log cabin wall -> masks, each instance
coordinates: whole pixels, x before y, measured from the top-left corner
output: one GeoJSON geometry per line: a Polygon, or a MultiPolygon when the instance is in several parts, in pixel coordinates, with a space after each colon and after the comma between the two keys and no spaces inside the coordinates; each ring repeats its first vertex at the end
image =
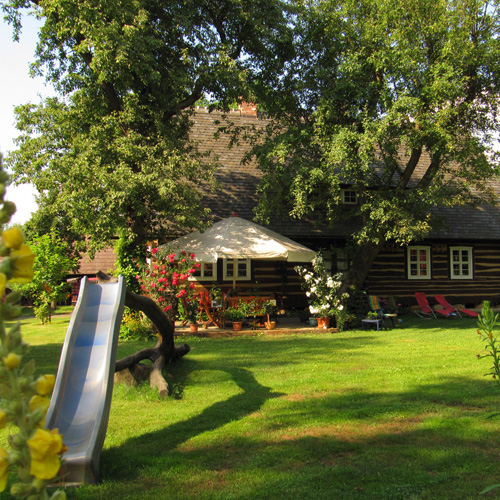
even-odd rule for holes
{"type": "MultiPolygon", "coordinates": [[[[283,261],[261,260],[251,260],[251,280],[236,280],[236,286],[237,294],[242,295],[255,295],[268,296],[272,295],[276,296],[279,308],[289,309],[294,308],[302,309],[307,307],[307,299],[304,291],[301,287],[300,278],[294,268],[299,263],[291,263],[283,261]]],[[[219,259],[217,265],[217,280],[198,281],[198,287],[209,290],[215,283],[220,287],[223,293],[227,293],[232,289],[233,280],[223,280],[223,260],[219,259]]]]}
{"type": "MultiPolygon", "coordinates": [[[[407,248],[389,244],[384,247],[377,258],[365,282],[364,288],[368,293],[381,296],[394,296],[401,304],[416,305],[415,292],[425,292],[431,300],[435,294],[442,294],[451,302],[466,304],[470,306],[476,306],[486,299],[495,304],[500,302],[500,242],[461,242],[445,243],[441,241],[429,241],[420,245],[430,247],[431,267],[431,279],[409,279],[407,267],[407,248]],[[473,279],[451,279],[450,264],[450,246],[466,246],[472,248],[473,264],[473,279]]],[[[430,300],[432,306],[436,301],[430,300]]]]}

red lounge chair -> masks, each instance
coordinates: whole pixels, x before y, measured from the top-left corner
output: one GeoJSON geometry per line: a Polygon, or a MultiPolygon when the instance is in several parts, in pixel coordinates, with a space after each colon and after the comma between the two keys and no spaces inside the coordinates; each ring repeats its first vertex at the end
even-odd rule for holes
{"type": "Polygon", "coordinates": [[[422,292],[416,292],[415,294],[418,304],[420,308],[420,311],[414,311],[418,316],[424,318],[436,318],[436,312],[446,317],[455,316],[454,311],[444,310],[446,309],[434,311],[430,306],[427,299],[426,294],[422,292]]]}
{"type": "Polygon", "coordinates": [[[465,309],[458,309],[454,306],[449,303],[443,295],[435,295],[435,298],[440,305],[442,305],[443,309],[452,312],[456,312],[461,318],[462,316],[461,312],[462,313],[464,313],[472,317],[477,317],[479,313],[463,308],[465,309]]]}

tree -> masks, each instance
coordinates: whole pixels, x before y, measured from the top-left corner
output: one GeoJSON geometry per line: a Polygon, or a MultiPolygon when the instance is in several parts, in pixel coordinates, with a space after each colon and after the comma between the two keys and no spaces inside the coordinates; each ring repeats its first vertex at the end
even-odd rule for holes
{"type": "Polygon", "coordinates": [[[32,299],[35,306],[35,314],[43,323],[51,321],[51,306],[53,302],[64,299],[68,289],[68,284],[64,281],[64,277],[71,271],[76,270],[78,263],[78,257],[72,257],[72,252],[68,243],[62,240],[57,233],[53,233],[34,238],[28,244],[35,255],[34,270],[34,276],[31,282],[22,286],[22,290],[23,294],[32,299]]]}
{"type": "Polygon", "coordinates": [[[295,40],[297,57],[291,62],[277,87],[260,86],[258,93],[264,99],[273,123],[268,129],[268,140],[254,151],[264,173],[259,211],[264,220],[277,213],[318,220],[332,224],[342,220],[351,221],[353,229],[351,247],[353,264],[346,277],[346,283],[361,286],[382,245],[389,240],[402,244],[425,237],[434,222],[428,211],[436,205],[453,206],[494,200],[487,181],[496,174],[498,163],[492,146],[495,132],[499,124],[498,105],[500,90],[500,21],[497,1],[455,0],[329,0],[308,3],[298,18],[295,40]],[[358,202],[347,210],[342,203],[342,187],[355,191],[358,202]]]}
{"type": "Polygon", "coordinates": [[[122,0],[109,3],[87,0],[77,2],[10,0],[2,4],[7,19],[19,28],[21,7],[32,6],[44,23],[40,34],[34,71],[44,72],[60,95],[38,104],[27,104],[17,108],[17,126],[22,132],[17,149],[7,159],[16,183],[32,182],[40,193],[38,221],[46,226],[48,220],[56,221],[62,216],[71,223],[71,232],[91,237],[88,242],[93,250],[118,236],[128,243],[120,248],[141,247],[145,241],[163,238],[175,224],[185,227],[199,227],[206,213],[200,203],[202,195],[212,187],[214,168],[189,140],[190,110],[203,95],[223,106],[249,96],[249,84],[257,74],[262,80],[283,62],[289,39],[285,4],[279,0],[224,0],[220,2],[201,0],[171,2],[122,0]]]}

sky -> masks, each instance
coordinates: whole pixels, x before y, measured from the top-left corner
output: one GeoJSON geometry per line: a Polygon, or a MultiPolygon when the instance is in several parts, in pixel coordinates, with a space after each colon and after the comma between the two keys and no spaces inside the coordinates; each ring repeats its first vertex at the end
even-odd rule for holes
{"type": "MultiPolygon", "coordinates": [[[[50,87],[46,87],[42,78],[31,79],[29,75],[29,63],[33,62],[39,24],[33,17],[26,17],[23,22],[23,28],[19,42],[12,42],[12,27],[0,19],[0,89],[0,150],[5,157],[9,151],[15,149],[14,139],[19,135],[19,131],[15,128],[14,107],[29,102],[37,103],[41,100],[39,96],[46,97],[52,94],[50,87]]],[[[24,185],[18,187],[10,186],[7,189],[6,199],[16,202],[17,210],[10,223],[24,223],[37,208],[35,197],[36,191],[32,186],[24,185]]]]}

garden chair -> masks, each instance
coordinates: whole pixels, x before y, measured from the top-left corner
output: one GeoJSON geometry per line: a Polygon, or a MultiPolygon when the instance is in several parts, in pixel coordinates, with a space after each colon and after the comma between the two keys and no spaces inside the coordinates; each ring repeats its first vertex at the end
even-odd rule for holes
{"type": "Polygon", "coordinates": [[[430,306],[427,298],[425,292],[416,292],[415,295],[418,304],[421,310],[417,310],[413,311],[420,317],[429,319],[436,318],[436,312],[446,317],[451,317],[456,315],[452,312],[444,309],[442,310],[438,310],[434,311],[430,306]]]}
{"type": "Polygon", "coordinates": [[[394,318],[398,318],[396,313],[391,313],[385,312],[381,306],[377,296],[369,295],[368,299],[371,310],[377,314],[377,318],[381,320],[383,324],[383,326],[387,328],[386,326],[385,319],[390,319],[393,327],[395,327],[395,322],[394,318]]]}
{"type": "Polygon", "coordinates": [[[457,313],[459,317],[463,317],[461,313],[464,313],[472,317],[477,317],[478,313],[465,308],[461,309],[457,309],[454,305],[450,304],[443,295],[435,295],[435,298],[438,303],[443,307],[443,310],[447,310],[448,311],[457,313]]]}

